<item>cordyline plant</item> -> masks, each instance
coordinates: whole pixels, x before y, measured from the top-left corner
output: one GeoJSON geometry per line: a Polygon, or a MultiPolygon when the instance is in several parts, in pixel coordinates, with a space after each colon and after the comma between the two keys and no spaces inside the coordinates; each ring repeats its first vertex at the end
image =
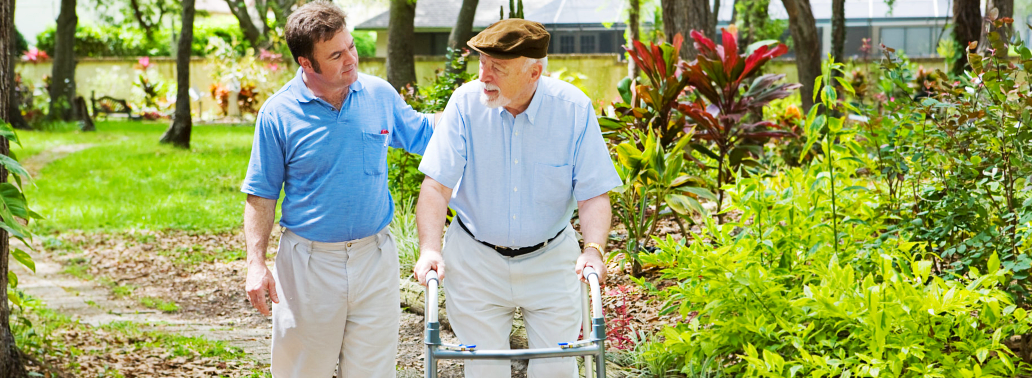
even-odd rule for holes
{"type": "MultiPolygon", "coordinates": [[[[679,34],[674,37],[673,44],[658,44],[650,43],[649,47],[638,41],[634,41],[631,47],[624,47],[630,57],[648,81],[644,83],[635,83],[633,90],[622,93],[625,103],[614,104],[614,113],[599,119],[600,124],[605,131],[615,133],[614,137],[620,142],[634,139],[634,131],[645,134],[652,133],[657,136],[661,146],[668,149],[674,146],[678,140],[685,135],[683,117],[676,111],[677,101],[688,84],[688,78],[684,75],[678,65],[680,48],[684,38],[679,34]]],[[[639,143],[638,148],[645,147],[639,143]]]]}
{"type": "Polygon", "coordinates": [[[697,95],[694,101],[679,102],[676,109],[690,118],[695,129],[694,139],[710,142],[712,148],[702,144],[694,144],[692,148],[717,160],[718,215],[724,198],[723,185],[729,183],[734,173],[734,169],[749,152],[749,148],[768,138],[791,136],[789,131],[780,129],[777,123],[753,118],[750,114],[762,114],[762,108],[773,100],[785,98],[802,85],[795,83],[776,83],[786,76],[782,74],[767,74],[757,75],[764,64],[788,51],[784,44],[771,41],[760,41],[740,53],[735,32],[722,29],[723,43],[719,46],[698,31],[692,31],[691,36],[699,53],[698,58],[692,62],[681,62],[679,68],[697,95]]]}

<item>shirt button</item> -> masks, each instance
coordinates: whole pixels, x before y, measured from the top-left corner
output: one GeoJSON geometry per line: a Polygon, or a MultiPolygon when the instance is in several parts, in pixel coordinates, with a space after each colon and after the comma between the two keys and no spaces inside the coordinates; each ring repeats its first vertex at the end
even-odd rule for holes
{"type": "Polygon", "coordinates": [[[518,135],[518,132],[514,132],[514,135],[518,135]]]}
{"type": "Polygon", "coordinates": [[[518,188],[514,187],[514,192],[517,192],[518,190],[518,188]]]}
{"type": "Polygon", "coordinates": [[[514,163],[517,164],[518,164],[518,159],[514,159],[514,163]]]}
{"type": "Polygon", "coordinates": [[[516,215],[513,215],[512,218],[515,219],[516,219],[516,215]]]}

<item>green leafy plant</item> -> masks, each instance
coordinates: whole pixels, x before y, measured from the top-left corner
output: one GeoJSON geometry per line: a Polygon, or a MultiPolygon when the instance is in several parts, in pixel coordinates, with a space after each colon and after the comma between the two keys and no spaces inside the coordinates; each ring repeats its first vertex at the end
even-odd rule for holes
{"type": "Polygon", "coordinates": [[[788,131],[778,129],[779,124],[754,117],[751,113],[762,115],[762,108],[774,100],[785,98],[802,85],[795,83],[777,83],[786,76],[782,74],[758,74],[764,64],[788,51],[784,44],[768,41],[757,42],[744,51],[739,51],[736,33],[722,28],[723,41],[720,47],[697,30],[691,33],[695,47],[700,53],[694,62],[681,62],[680,67],[688,83],[698,95],[693,101],[684,101],[677,103],[677,109],[688,117],[696,128],[695,139],[704,143],[692,144],[693,148],[716,160],[717,178],[717,208],[719,214],[723,203],[723,185],[729,183],[734,174],[734,168],[743,162],[745,157],[760,146],[763,139],[790,136],[788,131]]]}
{"type": "MultiPolygon", "coordinates": [[[[646,244],[656,232],[658,221],[668,208],[679,215],[698,214],[706,214],[705,210],[696,198],[701,197],[711,199],[715,199],[712,193],[703,188],[696,186],[704,181],[700,178],[685,174],[684,148],[690,140],[691,133],[669,149],[664,148],[659,137],[651,132],[647,134],[635,133],[633,141],[627,141],[616,146],[617,161],[616,168],[623,184],[611,191],[611,197],[616,215],[627,229],[628,235],[624,249],[612,251],[610,256],[622,253],[631,260],[631,275],[636,277],[641,275],[641,267],[639,255],[645,248],[646,244]],[[636,144],[644,144],[644,149],[638,150],[636,144]]],[[[675,220],[680,224],[680,219],[675,216],[675,220]]]]}
{"type": "MultiPolygon", "coordinates": [[[[402,98],[417,111],[425,113],[435,113],[443,111],[454,91],[463,84],[476,79],[478,75],[466,71],[470,53],[468,49],[454,50],[449,48],[446,58],[450,62],[445,66],[458,67],[454,73],[444,68],[437,69],[434,81],[430,84],[417,88],[410,85],[400,90],[402,98]]],[[[389,177],[389,185],[397,204],[414,203],[418,195],[419,188],[423,179],[423,174],[417,169],[421,160],[421,155],[411,154],[406,151],[392,148],[388,153],[389,177]]]]}
{"type": "MultiPolygon", "coordinates": [[[[963,77],[953,77],[946,73],[916,68],[889,48],[884,49],[885,58],[881,64],[882,79],[879,87],[884,100],[864,108],[872,114],[869,121],[858,127],[877,168],[872,171],[884,182],[878,190],[887,193],[882,205],[894,218],[887,232],[912,234],[914,240],[927,242],[925,248],[936,255],[936,272],[946,275],[960,275],[970,266],[982,266],[995,254],[1013,274],[1014,280],[1007,283],[1007,289],[1019,304],[1027,304],[1030,288],[1028,283],[1032,262],[1028,254],[1029,222],[1032,218],[1028,177],[1032,174],[1032,160],[1027,153],[1032,134],[1025,125],[1032,121],[1028,80],[1032,75],[1032,51],[1018,37],[1006,41],[994,32],[986,36],[990,46],[980,53],[971,48],[968,55],[973,69],[963,77]],[[1007,55],[1011,49],[1017,54],[1017,61],[1007,55]]],[[[1010,19],[987,20],[997,29],[1011,23],[1010,19]]],[[[1032,352],[1024,353],[1022,358],[1032,363],[1032,352]]],[[[1022,340],[1031,341],[1032,336],[1026,335],[1022,340]]]]}
{"type": "MultiPolygon", "coordinates": [[[[84,24],[80,22],[76,29],[75,55],[79,57],[128,57],[151,56],[171,56],[172,30],[167,28],[157,29],[152,39],[148,35],[133,23],[124,23],[120,26],[84,24]]],[[[209,38],[218,38],[232,45],[240,56],[252,48],[244,37],[241,29],[235,20],[222,20],[215,18],[207,21],[196,23],[194,29],[194,40],[191,48],[193,56],[205,56],[209,38]]],[[[53,56],[56,32],[56,26],[51,26],[36,36],[37,48],[53,56]]]]}
{"type": "MultiPolygon", "coordinates": [[[[28,201],[23,191],[23,179],[31,177],[8,148],[8,154],[0,154],[0,166],[15,182],[0,182],[0,228],[8,233],[9,237],[14,237],[24,245],[31,249],[32,233],[28,227],[28,223],[33,219],[43,219],[40,215],[30,209],[28,205],[28,201]]],[[[30,271],[35,272],[35,263],[29,254],[20,248],[11,248],[9,252],[11,257],[30,271]]],[[[20,142],[15,131],[9,123],[0,121],[0,136],[6,139],[5,144],[12,142],[20,146],[20,142]]],[[[18,286],[18,276],[12,272],[8,270],[8,284],[7,291],[9,300],[16,305],[20,305],[19,296],[12,291],[18,286]]]]}
{"type": "MultiPolygon", "coordinates": [[[[795,168],[770,177],[741,178],[729,190],[730,206],[741,213],[741,220],[720,224],[708,218],[702,232],[680,241],[669,237],[659,242],[659,253],[642,256],[642,260],[663,267],[662,278],[678,282],[661,291],[648,281],[637,280],[669,304],[663,312],[678,312],[684,323],[662,329],[665,350],[684,359],[679,371],[686,374],[719,373],[718,368],[733,376],[812,376],[816,377],[857,376],[1015,376],[1025,370],[1005,344],[1007,336],[1026,332],[1031,325],[1024,309],[1017,308],[1002,289],[1011,276],[995,259],[983,273],[974,268],[955,280],[945,280],[932,274],[932,261],[918,243],[884,238],[878,232],[885,218],[876,208],[876,195],[865,189],[844,190],[839,198],[841,215],[850,219],[843,231],[837,252],[831,232],[813,232],[826,226],[832,216],[827,172],[816,165],[806,168],[795,168]]],[[[835,159],[841,169],[856,168],[855,160],[835,159]]],[[[838,178],[844,186],[863,182],[843,175],[838,178]]]]}

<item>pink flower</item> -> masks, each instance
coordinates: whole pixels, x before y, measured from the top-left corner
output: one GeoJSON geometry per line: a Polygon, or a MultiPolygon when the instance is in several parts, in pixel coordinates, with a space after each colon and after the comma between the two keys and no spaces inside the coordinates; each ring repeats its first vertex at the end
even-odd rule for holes
{"type": "Polygon", "coordinates": [[[49,60],[49,56],[47,55],[45,51],[39,50],[35,47],[31,47],[20,59],[25,62],[30,62],[35,64],[49,60]]]}
{"type": "Polygon", "coordinates": [[[149,57],[142,57],[138,59],[138,68],[144,70],[148,69],[151,64],[150,61],[149,57]]]}
{"type": "Polygon", "coordinates": [[[282,54],[273,53],[268,50],[264,49],[260,49],[259,56],[259,60],[270,61],[277,61],[281,58],[282,54]]]}

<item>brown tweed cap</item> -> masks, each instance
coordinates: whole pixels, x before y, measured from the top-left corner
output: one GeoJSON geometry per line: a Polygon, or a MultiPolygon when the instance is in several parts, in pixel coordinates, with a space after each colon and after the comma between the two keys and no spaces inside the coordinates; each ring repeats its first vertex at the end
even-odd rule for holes
{"type": "Polygon", "coordinates": [[[469,47],[481,53],[497,59],[513,59],[521,56],[536,59],[546,58],[550,36],[546,29],[539,23],[522,19],[505,19],[491,25],[466,43],[469,47]]]}

